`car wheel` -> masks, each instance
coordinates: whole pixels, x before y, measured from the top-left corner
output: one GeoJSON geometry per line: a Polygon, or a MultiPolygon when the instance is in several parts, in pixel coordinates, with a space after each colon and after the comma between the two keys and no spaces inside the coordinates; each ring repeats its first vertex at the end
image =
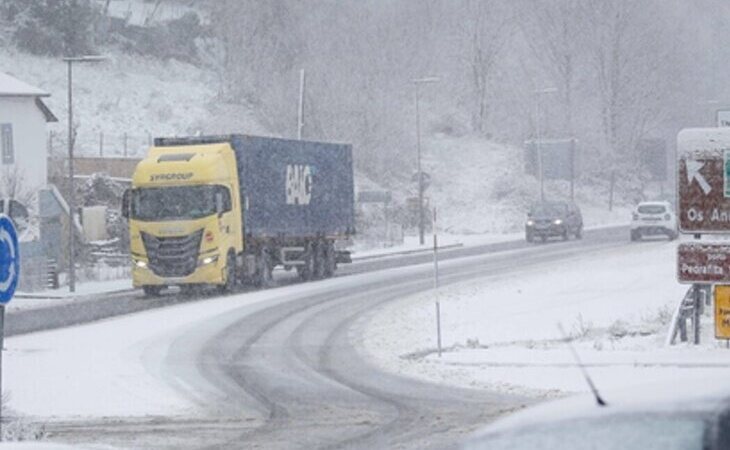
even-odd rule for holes
{"type": "Polygon", "coordinates": [[[526,236],[526,240],[529,244],[530,243],[534,242],[534,238],[532,234],[531,233],[527,233],[526,236]]]}
{"type": "Polygon", "coordinates": [[[565,242],[566,241],[569,239],[569,233],[567,228],[565,228],[562,234],[562,238],[565,242]]]}
{"type": "Polygon", "coordinates": [[[544,244],[546,242],[547,238],[547,236],[543,235],[541,236],[541,240],[544,244]]]}
{"type": "Polygon", "coordinates": [[[667,235],[668,235],[668,239],[671,241],[675,240],[677,237],[677,233],[673,231],[669,231],[667,235]]]}
{"type": "Polygon", "coordinates": [[[631,240],[633,241],[637,241],[641,239],[641,235],[640,232],[636,231],[631,231],[631,240]]]}
{"type": "Polygon", "coordinates": [[[576,232],[575,235],[576,239],[582,239],[583,235],[583,229],[582,225],[578,227],[576,232]]]}

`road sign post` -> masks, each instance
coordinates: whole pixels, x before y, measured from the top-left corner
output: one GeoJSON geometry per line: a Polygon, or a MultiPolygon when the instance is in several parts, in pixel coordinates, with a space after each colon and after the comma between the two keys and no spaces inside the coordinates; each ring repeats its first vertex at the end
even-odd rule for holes
{"type": "Polygon", "coordinates": [[[20,261],[19,248],[16,230],[10,218],[0,213],[0,441],[2,441],[2,354],[4,346],[4,332],[5,306],[12,298],[15,292],[18,282],[20,271],[20,261]]]}

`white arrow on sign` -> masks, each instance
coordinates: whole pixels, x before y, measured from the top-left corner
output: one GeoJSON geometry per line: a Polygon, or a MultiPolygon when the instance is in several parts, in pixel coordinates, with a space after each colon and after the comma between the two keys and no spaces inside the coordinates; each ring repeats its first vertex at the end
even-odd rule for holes
{"type": "Polygon", "coordinates": [[[6,292],[10,287],[15,280],[16,275],[15,271],[15,267],[13,262],[16,257],[15,253],[15,249],[10,234],[4,229],[0,229],[0,241],[4,241],[7,245],[9,249],[10,253],[10,262],[9,270],[7,278],[0,283],[0,292],[6,292]]]}
{"type": "Polygon", "coordinates": [[[688,184],[690,184],[694,178],[697,181],[704,193],[706,195],[710,193],[712,188],[700,172],[700,171],[704,166],[705,163],[700,161],[688,159],[686,161],[688,184]]]}

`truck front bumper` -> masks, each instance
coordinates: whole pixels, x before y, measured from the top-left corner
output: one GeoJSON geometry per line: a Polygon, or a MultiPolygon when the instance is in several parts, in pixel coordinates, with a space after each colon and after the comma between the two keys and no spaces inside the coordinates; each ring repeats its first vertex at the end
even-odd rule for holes
{"type": "Polygon", "coordinates": [[[148,266],[144,267],[140,267],[136,264],[133,265],[132,272],[133,287],[138,288],[145,286],[169,286],[195,284],[202,284],[221,285],[225,283],[225,259],[218,258],[214,263],[199,265],[192,274],[184,277],[162,277],[155,274],[148,266]]]}

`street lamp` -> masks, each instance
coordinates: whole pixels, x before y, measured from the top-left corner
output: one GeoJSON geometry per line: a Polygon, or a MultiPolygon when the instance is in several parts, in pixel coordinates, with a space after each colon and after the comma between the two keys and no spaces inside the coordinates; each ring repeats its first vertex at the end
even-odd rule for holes
{"type": "Polygon", "coordinates": [[[540,99],[541,95],[557,92],[557,88],[551,87],[534,91],[536,100],[535,105],[535,121],[536,137],[535,146],[537,154],[540,189],[540,194],[541,202],[545,201],[544,189],[543,156],[540,144],[540,99]]]}
{"type": "Polygon", "coordinates": [[[73,63],[87,63],[100,62],[109,59],[105,56],[97,55],[84,55],[86,56],[68,57],[62,58],[67,64],[68,98],[68,157],[69,179],[70,192],[69,197],[69,238],[68,253],[69,275],[69,288],[70,292],[75,292],[75,237],[74,228],[75,196],[74,173],[73,147],[75,138],[73,131],[72,75],[72,69],[73,63]]]}
{"type": "Polygon", "coordinates": [[[420,125],[419,102],[420,97],[419,92],[419,86],[422,84],[429,84],[439,82],[441,78],[435,77],[425,77],[410,80],[414,83],[416,91],[416,111],[417,145],[417,165],[418,187],[419,209],[419,241],[420,245],[424,245],[425,241],[424,194],[423,176],[422,172],[421,159],[420,132],[420,125]]]}

